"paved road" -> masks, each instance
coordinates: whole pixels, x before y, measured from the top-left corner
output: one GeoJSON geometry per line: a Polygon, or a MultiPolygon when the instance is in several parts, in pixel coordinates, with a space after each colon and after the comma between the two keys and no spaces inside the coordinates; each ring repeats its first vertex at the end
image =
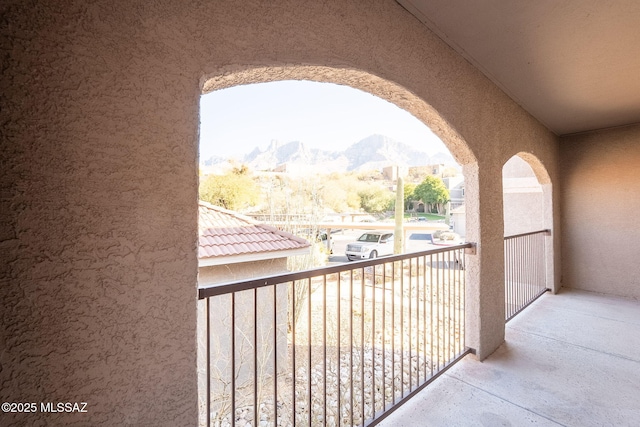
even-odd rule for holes
{"type": "Polygon", "coordinates": [[[339,264],[349,262],[345,254],[346,245],[350,242],[355,241],[363,232],[363,230],[344,230],[337,233],[333,233],[331,236],[334,242],[333,255],[329,256],[329,265],[339,264]]]}

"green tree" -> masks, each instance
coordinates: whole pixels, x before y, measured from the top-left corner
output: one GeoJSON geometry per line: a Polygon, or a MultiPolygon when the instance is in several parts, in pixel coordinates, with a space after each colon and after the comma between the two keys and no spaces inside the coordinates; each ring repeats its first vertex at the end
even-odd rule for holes
{"type": "Polygon", "coordinates": [[[411,207],[411,202],[416,199],[415,198],[414,193],[416,186],[418,185],[410,183],[406,183],[405,185],[404,183],[404,209],[405,211],[410,209],[411,207]]]}
{"type": "Polygon", "coordinates": [[[393,193],[383,188],[375,186],[368,186],[358,190],[358,195],[360,199],[360,207],[368,213],[380,213],[386,211],[393,205],[394,195],[393,193]]]}
{"type": "Polygon", "coordinates": [[[441,179],[434,176],[427,176],[414,190],[414,199],[420,200],[428,206],[428,210],[429,212],[442,214],[444,208],[444,204],[449,201],[449,192],[441,179]]]}
{"type": "Polygon", "coordinates": [[[232,210],[242,210],[257,203],[259,196],[259,189],[257,185],[250,175],[248,168],[244,166],[234,168],[231,172],[221,175],[212,175],[208,177],[200,184],[199,193],[200,199],[216,205],[232,210]]]}

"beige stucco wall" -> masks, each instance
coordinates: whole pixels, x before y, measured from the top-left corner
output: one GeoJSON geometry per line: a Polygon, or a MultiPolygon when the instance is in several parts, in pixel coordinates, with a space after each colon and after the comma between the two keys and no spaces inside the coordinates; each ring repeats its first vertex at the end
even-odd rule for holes
{"type": "Polygon", "coordinates": [[[561,144],[562,190],[563,211],[562,220],[563,238],[562,255],[563,259],[562,278],[563,286],[635,298],[640,298],[640,265],[636,248],[640,239],[640,230],[637,213],[640,209],[640,125],[565,137],[561,144]]]}
{"type": "Polygon", "coordinates": [[[198,282],[200,286],[204,286],[240,280],[242,279],[259,277],[283,273],[287,271],[287,257],[282,258],[276,258],[264,260],[240,263],[233,263],[203,267],[198,268],[198,282]]]}
{"type": "Polygon", "coordinates": [[[502,173],[503,187],[504,231],[504,235],[507,236],[541,230],[545,229],[545,216],[543,190],[530,165],[524,160],[518,156],[514,156],[505,163],[502,173]]]}
{"type": "Polygon", "coordinates": [[[6,420],[20,424],[115,425],[195,425],[197,417],[196,354],[196,289],[198,100],[202,91],[230,84],[266,79],[306,78],[350,84],[389,99],[429,124],[447,143],[465,168],[467,203],[467,239],[479,243],[478,253],[469,262],[468,342],[482,359],[503,342],[502,197],[500,174],[505,161],[517,152],[533,152],[554,181],[557,177],[557,139],[474,68],[392,0],[327,1],[214,2],[132,1],[41,1],[36,3],[12,2],[0,6],[3,25],[0,49],[2,56],[2,175],[0,294],[3,329],[0,339],[1,389],[2,401],[88,401],[88,414],[56,414],[8,415],[6,420]]]}

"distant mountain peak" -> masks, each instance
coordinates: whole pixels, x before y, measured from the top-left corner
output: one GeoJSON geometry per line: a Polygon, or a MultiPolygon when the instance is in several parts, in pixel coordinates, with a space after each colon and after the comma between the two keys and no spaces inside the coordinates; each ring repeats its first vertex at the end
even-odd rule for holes
{"type": "MultiPolygon", "coordinates": [[[[436,163],[455,164],[454,159],[448,153],[437,153],[431,156],[425,151],[418,149],[381,134],[373,134],[351,145],[342,151],[330,151],[307,147],[302,141],[293,141],[282,143],[276,140],[272,140],[264,151],[257,147],[245,156],[242,161],[248,164],[250,168],[257,170],[273,170],[277,167],[284,164],[294,165],[301,168],[308,167],[309,171],[314,170],[328,172],[333,172],[374,169],[380,169],[387,166],[395,165],[408,167],[428,165],[436,163]]],[[[210,165],[214,164],[218,159],[211,158],[203,163],[210,165]]]]}

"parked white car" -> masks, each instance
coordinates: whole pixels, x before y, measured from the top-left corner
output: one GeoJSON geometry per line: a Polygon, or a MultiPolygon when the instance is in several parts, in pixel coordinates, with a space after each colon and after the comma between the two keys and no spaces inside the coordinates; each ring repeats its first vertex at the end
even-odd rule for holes
{"type": "Polygon", "coordinates": [[[356,242],[349,243],[347,244],[345,254],[349,261],[371,258],[393,254],[394,248],[394,238],[393,234],[386,231],[370,231],[361,235],[356,242]]]}

